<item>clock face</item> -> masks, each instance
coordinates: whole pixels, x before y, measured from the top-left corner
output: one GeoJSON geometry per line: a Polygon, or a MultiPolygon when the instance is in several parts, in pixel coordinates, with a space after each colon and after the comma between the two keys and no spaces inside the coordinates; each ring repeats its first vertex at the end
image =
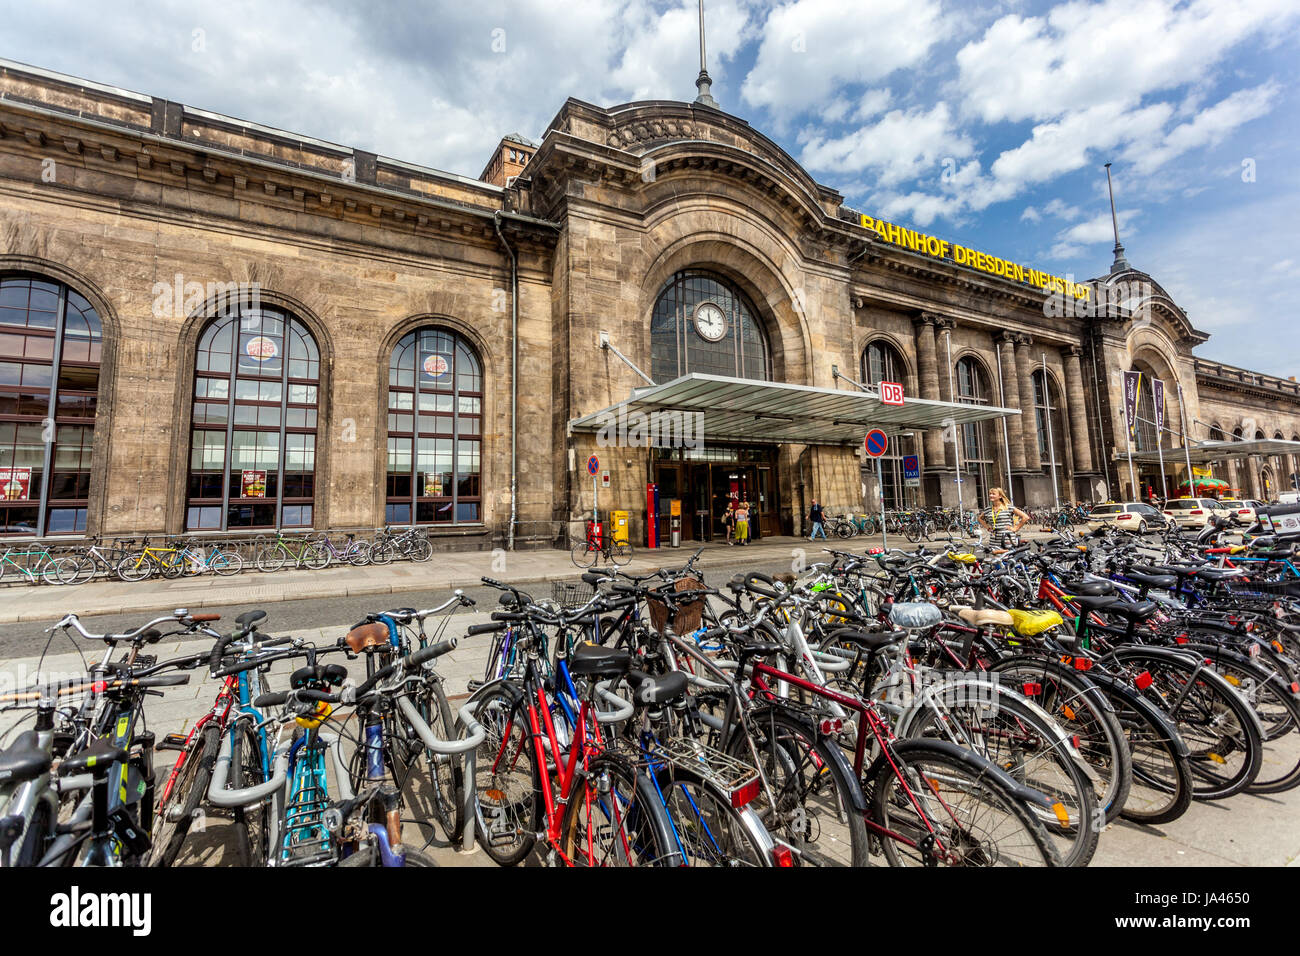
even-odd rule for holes
{"type": "Polygon", "coordinates": [[[722,339],[727,333],[727,320],[724,311],[715,303],[706,301],[698,305],[695,310],[694,319],[696,330],[701,337],[710,342],[716,342],[722,339]]]}

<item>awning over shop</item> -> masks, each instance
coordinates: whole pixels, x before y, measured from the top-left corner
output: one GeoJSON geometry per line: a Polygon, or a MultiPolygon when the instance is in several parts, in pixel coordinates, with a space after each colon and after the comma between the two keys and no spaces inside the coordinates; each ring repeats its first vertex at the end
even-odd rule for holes
{"type": "MultiPolygon", "coordinates": [[[[1300,442],[1280,439],[1258,439],[1252,440],[1205,442],[1193,445],[1185,452],[1182,447],[1163,449],[1164,462],[1185,462],[1189,456],[1193,464],[1203,464],[1255,456],[1300,455],[1300,442]]],[[[1134,463],[1155,463],[1159,461],[1159,453],[1155,451],[1134,452],[1132,456],[1134,463]]],[[[1127,459],[1127,453],[1121,449],[1116,452],[1116,459],[1127,459]]]]}
{"type": "MultiPolygon", "coordinates": [[[[568,422],[571,432],[597,433],[616,429],[624,434],[641,421],[663,433],[664,428],[673,426],[673,414],[699,414],[698,425],[703,442],[759,442],[789,444],[860,444],[870,428],[879,428],[891,435],[910,430],[927,430],[1020,414],[1019,410],[983,405],[949,403],[908,397],[902,406],[884,404],[874,392],[815,387],[692,373],[663,384],[635,389],[627,401],[568,422]]],[[[686,428],[697,427],[686,421],[686,428]]]]}

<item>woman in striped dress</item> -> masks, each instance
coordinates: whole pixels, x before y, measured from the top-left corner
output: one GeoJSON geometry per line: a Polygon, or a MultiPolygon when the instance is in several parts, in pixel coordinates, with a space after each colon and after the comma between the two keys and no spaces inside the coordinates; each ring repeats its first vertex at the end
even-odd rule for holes
{"type": "Polygon", "coordinates": [[[989,490],[990,507],[979,515],[979,523],[992,534],[992,542],[995,546],[1007,548],[1015,546],[1016,540],[1015,536],[1030,518],[1026,513],[1010,504],[1001,488],[995,487],[989,490]]]}

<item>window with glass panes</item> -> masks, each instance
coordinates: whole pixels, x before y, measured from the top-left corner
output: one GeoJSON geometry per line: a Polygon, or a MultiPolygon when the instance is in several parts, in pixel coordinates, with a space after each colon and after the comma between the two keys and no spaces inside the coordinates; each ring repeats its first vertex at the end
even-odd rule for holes
{"type": "Polygon", "coordinates": [[[1056,469],[1056,478],[1059,487],[1064,487],[1064,422],[1059,405],[1059,396],[1054,386],[1047,379],[1040,368],[1033,373],[1033,382],[1036,424],[1041,468],[1049,474],[1054,460],[1056,469]],[[1051,415],[1050,442],[1047,414],[1051,415]]]}
{"type": "Polygon", "coordinates": [[[660,384],[692,372],[767,381],[771,376],[766,338],[756,314],[745,296],[723,276],[697,270],[686,270],[676,274],[662,287],[651,317],[651,377],[660,384]],[[703,302],[712,302],[720,308],[726,319],[725,333],[716,343],[704,339],[695,328],[695,310],[703,302]]]}
{"type": "MultiPolygon", "coordinates": [[[[974,480],[976,496],[982,507],[987,497],[993,464],[992,453],[993,446],[989,433],[989,421],[962,425],[962,470],[974,480]]],[[[957,401],[967,404],[989,404],[988,380],[981,366],[970,356],[958,361],[956,367],[957,401]]]]}
{"type": "Polygon", "coordinates": [[[35,276],[9,275],[0,278],[0,534],[62,534],[86,531],[93,440],[102,345],[102,326],[97,313],[83,296],[63,284],[35,276]]]}
{"type": "Polygon", "coordinates": [[[460,335],[443,328],[426,328],[409,333],[398,342],[391,356],[388,402],[386,521],[390,524],[470,524],[482,522],[481,471],[483,380],[481,365],[475,352],[460,335]]]}
{"type": "Polygon", "coordinates": [[[197,349],[186,526],[190,531],[256,528],[306,528],[313,524],[317,412],[320,372],[319,349],[302,322],[280,309],[240,307],[234,313],[213,319],[202,332],[197,349]]]}
{"type": "MultiPolygon", "coordinates": [[[[884,506],[889,509],[902,508],[914,504],[915,494],[909,495],[906,488],[902,460],[903,456],[915,454],[915,438],[908,436],[891,436],[886,454],[880,458],[881,477],[883,486],[884,506]]],[[[897,349],[885,341],[876,341],[868,344],[863,353],[861,367],[861,381],[868,386],[875,386],[884,381],[900,383],[904,381],[904,366],[902,358],[897,349]]],[[[874,465],[870,465],[867,472],[874,471],[874,465]]]]}

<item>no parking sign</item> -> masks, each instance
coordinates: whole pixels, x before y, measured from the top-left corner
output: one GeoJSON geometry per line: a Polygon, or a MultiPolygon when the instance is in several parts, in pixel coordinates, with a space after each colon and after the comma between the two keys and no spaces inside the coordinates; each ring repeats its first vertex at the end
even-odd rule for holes
{"type": "Polygon", "coordinates": [[[878,429],[873,429],[867,433],[864,445],[867,455],[873,458],[879,458],[884,454],[888,447],[888,438],[882,430],[878,429]]]}

